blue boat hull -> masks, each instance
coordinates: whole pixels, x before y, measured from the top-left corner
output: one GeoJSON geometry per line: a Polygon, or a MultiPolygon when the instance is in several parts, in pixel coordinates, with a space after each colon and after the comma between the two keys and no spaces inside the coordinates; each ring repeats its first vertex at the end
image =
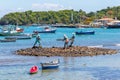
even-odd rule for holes
{"type": "Polygon", "coordinates": [[[5,39],[31,39],[33,37],[29,36],[9,36],[5,37],[5,39]]]}
{"type": "Polygon", "coordinates": [[[95,32],[93,31],[89,32],[91,31],[87,32],[81,32],[83,31],[79,32],[75,32],[77,36],[78,35],[86,35],[95,34],[95,32]]]}
{"type": "Polygon", "coordinates": [[[34,31],[34,33],[55,33],[56,32],[56,28],[55,30],[45,31],[34,31]]]}
{"type": "Polygon", "coordinates": [[[108,25],[107,29],[114,28],[120,28],[120,25],[108,25]]]}
{"type": "Polygon", "coordinates": [[[1,40],[0,38],[0,42],[16,42],[16,39],[3,39],[1,40]]]}
{"type": "Polygon", "coordinates": [[[55,69],[59,67],[60,66],[46,66],[42,67],[42,69],[55,69]]]}
{"type": "Polygon", "coordinates": [[[55,61],[57,62],[51,61],[53,62],[45,63],[41,63],[42,70],[43,69],[55,69],[59,67],[59,61],[55,61]]]}

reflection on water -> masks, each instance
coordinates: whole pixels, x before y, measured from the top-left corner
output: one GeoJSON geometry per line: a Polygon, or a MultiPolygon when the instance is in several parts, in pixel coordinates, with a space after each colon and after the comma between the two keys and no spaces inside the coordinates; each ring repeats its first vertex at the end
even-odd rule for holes
{"type": "MultiPolygon", "coordinates": [[[[116,65],[115,67],[115,64],[117,63],[113,63],[112,60],[114,60],[114,58],[110,56],[96,56],[98,57],[29,57],[29,60],[28,58],[29,63],[25,63],[27,62],[21,64],[21,63],[12,64],[6,65],[0,65],[0,74],[1,80],[7,80],[5,79],[12,80],[12,79],[19,80],[37,80],[69,80],[119,80],[120,76],[120,67],[116,65]],[[59,58],[60,60],[60,65],[58,69],[54,69],[42,70],[40,63],[43,62],[49,61],[55,59],[55,58],[57,59],[59,58]],[[37,65],[39,68],[39,69],[38,73],[31,75],[29,74],[29,70],[33,65],[37,65]],[[106,64],[109,60],[111,60],[112,65],[110,63],[106,64]],[[6,76],[8,77],[5,77],[6,76]]],[[[116,57],[116,60],[120,59],[118,58],[120,57],[116,57]]],[[[118,56],[117,54],[116,56],[118,56]]],[[[114,56],[115,58],[115,55],[114,56]]]]}
{"type": "Polygon", "coordinates": [[[55,74],[60,70],[58,69],[45,69],[47,70],[42,70],[41,72],[41,76],[45,76],[43,77],[55,74]]]}

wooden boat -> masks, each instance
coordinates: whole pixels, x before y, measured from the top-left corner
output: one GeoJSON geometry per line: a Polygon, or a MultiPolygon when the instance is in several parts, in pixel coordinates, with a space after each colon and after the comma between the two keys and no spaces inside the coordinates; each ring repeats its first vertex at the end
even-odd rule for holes
{"type": "Polygon", "coordinates": [[[20,39],[18,40],[23,39],[31,39],[32,38],[31,34],[30,36],[26,35],[21,36],[23,35],[19,36],[20,35],[16,36],[6,36],[5,39],[20,39]]]}
{"type": "Polygon", "coordinates": [[[88,35],[95,34],[95,31],[83,31],[85,32],[81,31],[79,32],[75,32],[77,36],[78,35],[88,35]]]}
{"type": "Polygon", "coordinates": [[[40,31],[33,31],[33,33],[55,33],[56,31],[56,29],[52,29],[47,27],[45,27],[44,30],[40,31]]]}
{"type": "Polygon", "coordinates": [[[16,42],[16,39],[0,39],[0,42],[16,42]]]}
{"type": "Polygon", "coordinates": [[[55,60],[47,63],[41,63],[42,70],[43,69],[55,69],[59,67],[59,60],[55,60]]]}
{"type": "Polygon", "coordinates": [[[38,72],[38,67],[36,66],[32,66],[30,69],[30,74],[33,74],[38,72]]]}

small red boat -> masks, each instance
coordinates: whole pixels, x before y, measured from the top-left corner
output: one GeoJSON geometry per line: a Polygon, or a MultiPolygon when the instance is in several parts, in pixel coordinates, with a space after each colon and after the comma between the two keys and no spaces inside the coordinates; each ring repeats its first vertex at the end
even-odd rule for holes
{"type": "Polygon", "coordinates": [[[30,74],[33,74],[38,72],[38,67],[36,66],[32,66],[30,70],[30,74]]]}

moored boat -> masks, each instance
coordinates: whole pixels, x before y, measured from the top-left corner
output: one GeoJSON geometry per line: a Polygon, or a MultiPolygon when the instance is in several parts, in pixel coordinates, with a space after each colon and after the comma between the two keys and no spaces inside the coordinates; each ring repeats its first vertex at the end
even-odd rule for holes
{"type": "Polygon", "coordinates": [[[95,31],[78,31],[80,32],[75,32],[77,36],[78,35],[90,35],[95,34],[95,31]]]}
{"type": "Polygon", "coordinates": [[[107,24],[107,29],[114,28],[120,28],[120,21],[119,20],[116,20],[112,21],[112,22],[107,24]]]}
{"type": "Polygon", "coordinates": [[[16,39],[0,39],[0,42],[16,42],[16,39]]]}
{"type": "Polygon", "coordinates": [[[56,31],[57,30],[53,28],[53,29],[46,27],[45,28],[45,29],[40,31],[36,30],[37,31],[33,31],[33,33],[55,33],[56,31]]]}
{"type": "Polygon", "coordinates": [[[0,36],[11,36],[21,34],[19,32],[15,31],[2,31],[4,32],[0,32],[0,36]]]}
{"type": "Polygon", "coordinates": [[[78,26],[72,25],[52,25],[52,27],[63,28],[76,28],[78,26]]]}
{"type": "Polygon", "coordinates": [[[24,30],[24,29],[17,27],[16,30],[18,32],[23,32],[24,30]]]}
{"type": "Polygon", "coordinates": [[[55,33],[56,31],[56,29],[52,29],[54,30],[44,31],[46,30],[42,31],[34,31],[34,33],[55,33]]]}
{"type": "Polygon", "coordinates": [[[30,72],[28,73],[33,74],[38,72],[38,66],[33,66],[30,68],[30,72]]]}
{"type": "Polygon", "coordinates": [[[10,36],[17,35],[23,32],[24,29],[22,29],[18,27],[11,25],[7,25],[9,26],[5,26],[5,30],[4,27],[2,27],[0,32],[0,36],[10,36]]]}
{"type": "Polygon", "coordinates": [[[31,39],[33,37],[30,35],[31,36],[25,35],[21,36],[6,36],[5,39],[31,39]]]}
{"type": "Polygon", "coordinates": [[[47,63],[41,63],[42,70],[43,69],[55,69],[59,67],[59,60],[55,60],[47,63]]]}

